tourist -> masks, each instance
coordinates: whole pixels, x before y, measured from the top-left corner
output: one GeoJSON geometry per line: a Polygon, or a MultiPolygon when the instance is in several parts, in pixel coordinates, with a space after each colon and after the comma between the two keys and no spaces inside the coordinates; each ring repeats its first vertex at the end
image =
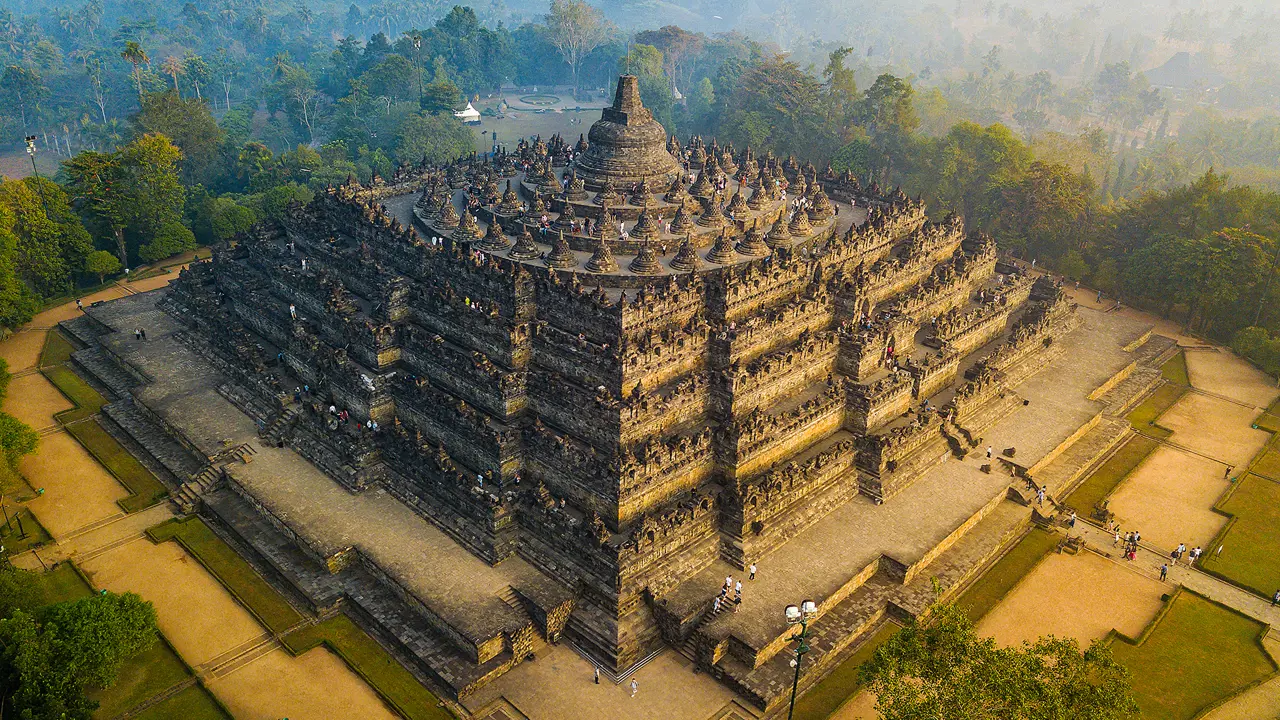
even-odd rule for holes
{"type": "Polygon", "coordinates": [[[754,580],[756,575],[757,569],[756,565],[753,562],[749,567],[749,580],[754,580]]]}
{"type": "Polygon", "coordinates": [[[637,680],[633,678],[630,684],[630,696],[634,698],[638,690],[638,684],[637,680]]]}
{"type": "Polygon", "coordinates": [[[1275,606],[1280,603],[1280,589],[1277,589],[1273,595],[1271,605],[1275,606]]]}
{"type": "Polygon", "coordinates": [[[1168,570],[1168,564],[1162,564],[1160,571],[1160,580],[1164,582],[1167,578],[1168,570]]]}
{"type": "Polygon", "coordinates": [[[83,312],[84,310],[81,299],[77,298],[75,301],[76,307],[83,312]]]}
{"type": "Polygon", "coordinates": [[[721,608],[721,604],[722,602],[721,597],[723,597],[719,595],[714,598],[713,607],[713,614],[718,614],[721,608]]]}
{"type": "Polygon", "coordinates": [[[600,671],[598,666],[595,666],[594,671],[594,684],[600,685],[600,671]]]}
{"type": "Polygon", "coordinates": [[[1194,564],[1202,554],[1202,549],[1198,546],[1197,546],[1191,550],[1189,564],[1194,564]]]}
{"type": "Polygon", "coordinates": [[[727,590],[731,588],[733,584],[733,580],[732,576],[726,576],[723,588],[727,593],[727,590]]]}
{"type": "Polygon", "coordinates": [[[145,328],[140,328],[139,331],[141,339],[141,340],[146,341],[147,338],[145,328]]]}
{"type": "Polygon", "coordinates": [[[1076,522],[1077,518],[1077,514],[1073,511],[1068,522],[1068,526],[1070,529],[1074,529],[1076,522]]]}
{"type": "Polygon", "coordinates": [[[735,583],[734,589],[735,595],[740,596],[742,591],[742,584],[740,580],[735,583]]]}
{"type": "Polygon", "coordinates": [[[988,460],[992,459],[993,451],[993,446],[989,445],[986,450],[986,459],[988,460]]]}
{"type": "Polygon", "coordinates": [[[1115,532],[1115,538],[1113,543],[1113,547],[1117,547],[1121,541],[1121,534],[1119,529],[1117,528],[1115,532]]]}
{"type": "Polygon", "coordinates": [[[1037,504],[1043,504],[1045,500],[1046,494],[1046,490],[1047,486],[1043,486],[1037,490],[1037,504]]]}
{"type": "Polygon", "coordinates": [[[289,306],[289,311],[292,319],[296,320],[297,314],[295,305],[291,303],[289,306]]]}
{"type": "Polygon", "coordinates": [[[135,340],[141,340],[141,328],[136,328],[135,331],[135,340]]]}

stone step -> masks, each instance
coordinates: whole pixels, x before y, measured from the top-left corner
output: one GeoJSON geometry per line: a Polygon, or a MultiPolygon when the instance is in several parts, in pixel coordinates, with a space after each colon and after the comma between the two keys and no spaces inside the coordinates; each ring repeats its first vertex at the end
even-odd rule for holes
{"type": "Polygon", "coordinates": [[[80,315],[71,319],[60,322],[58,328],[73,339],[87,346],[96,346],[102,331],[102,326],[86,315],[80,315]]]}
{"type": "Polygon", "coordinates": [[[72,360],[83,372],[91,376],[110,391],[115,397],[125,397],[129,395],[131,389],[139,384],[139,380],[122,368],[97,347],[91,347],[76,351],[72,355],[72,360]]]}
{"type": "Polygon", "coordinates": [[[1120,416],[1125,414],[1143,398],[1158,386],[1163,380],[1160,368],[1143,365],[1139,365],[1128,377],[1104,394],[1101,399],[1106,405],[1105,412],[1110,415],[1120,416]]]}
{"type": "Polygon", "coordinates": [[[204,468],[204,464],[163,429],[135,406],[131,398],[125,398],[102,407],[104,413],[176,477],[183,480],[189,479],[204,468]]]}

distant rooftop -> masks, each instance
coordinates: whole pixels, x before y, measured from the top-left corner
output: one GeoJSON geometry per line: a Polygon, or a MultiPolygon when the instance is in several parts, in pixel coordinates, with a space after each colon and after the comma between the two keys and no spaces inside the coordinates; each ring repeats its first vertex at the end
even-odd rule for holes
{"type": "Polygon", "coordinates": [[[1143,74],[1153,86],[1181,89],[1217,89],[1226,83],[1226,77],[1214,68],[1202,54],[1193,54],[1181,50],[1159,67],[1147,71],[1143,74]]]}

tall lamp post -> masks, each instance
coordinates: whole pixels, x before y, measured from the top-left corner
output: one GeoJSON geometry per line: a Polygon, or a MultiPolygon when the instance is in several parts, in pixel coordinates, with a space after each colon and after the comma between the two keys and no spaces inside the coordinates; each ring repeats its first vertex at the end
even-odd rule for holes
{"type": "Polygon", "coordinates": [[[796,657],[791,661],[795,671],[788,715],[788,720],[792,720],[797,693],[803,657],[810,649],[806,642],[808,635],[807,625],[816,615],[816,604],[810,600],[804,600],[800,606],[788,605],[784,611],[788,625],[800,625],[799,631],[787,639],[798,644],[794,652],[796,657]]]}
{"type": "Polygon", "coordinates": [[[424,70],[421,58],[421,51],[422,39],[421,34],[415,31],[411,38],[412,44],[415,50],[415,60],[417,67],[417,74],[419,97],[419,104],[420,110],[424,109],[425,103],[423,81],[423,74],[424,70]]]}
{"type": "Polygon", "coordinates": [[[36,156],[36,144],[37,136],[33,135],[25,136],[26,150],[31,160],[34,175],[37,180],[36,186],[46,213],[48,212],[47,203],[44,195],[42,186],[38,180],[41,180],[36,163],[35,154],[36,156]]]}

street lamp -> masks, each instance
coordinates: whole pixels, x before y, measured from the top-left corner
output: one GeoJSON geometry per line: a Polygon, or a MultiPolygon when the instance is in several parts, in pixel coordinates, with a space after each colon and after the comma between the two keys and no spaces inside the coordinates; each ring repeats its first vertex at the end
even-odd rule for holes
{"type": "Polygon", "coordinates": [[[36,145],[37,135],[30,135],[25,137],[26,150],[31,160],[34,175],[37,180],[36,186],[46,213],[48,212],[47,204],[40,181],[41,180],[36,163],[35,157],[36,153],[36,145]]]}
{"type": "Polygon", "coordinates": [[[412,44],[415,50],[416,73],[417,77],[419,94],[419,104],[420,110],[424,109],[425,103],[423,84],[423,74],[424,70],[421,59],[421,50],[422,38],[420,34],[416,32],[411,37],[412,44]]]}
{"type": "Polygon", "coordinates": [[[792,720],[797,693],[803,657],[810,649],[806,642],[808,635],[807,625],[816,615],[817,610],[816,605],[812,600],[804,600],[800,606],[788,605],[785,610],[785,615],[788,625],[800,625],[800,631],[788,638],[789,641],[798,642],[795,652],[795,657],[791,662],[795,670],[788,714],[788,720],[792,720]]]}

